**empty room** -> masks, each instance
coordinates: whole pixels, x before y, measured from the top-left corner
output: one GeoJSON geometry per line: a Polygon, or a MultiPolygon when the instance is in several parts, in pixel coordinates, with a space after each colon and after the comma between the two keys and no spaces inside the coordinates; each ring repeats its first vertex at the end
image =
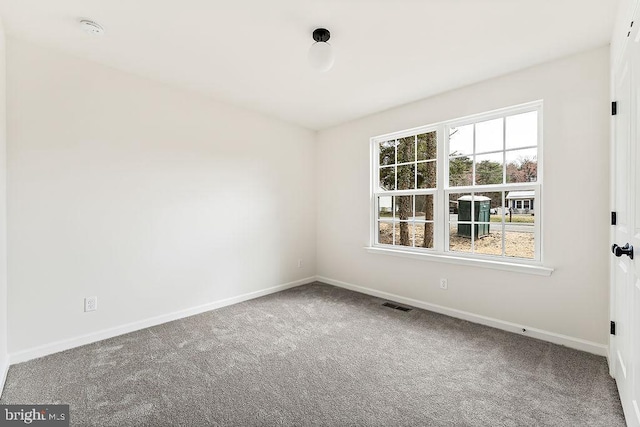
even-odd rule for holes
{"type": "Polygon", "coordinates": [[[271,0],[206,1],[0,0],[0,426],[640,426],[640,253],[640,154],[640,0],[271,0]]]}

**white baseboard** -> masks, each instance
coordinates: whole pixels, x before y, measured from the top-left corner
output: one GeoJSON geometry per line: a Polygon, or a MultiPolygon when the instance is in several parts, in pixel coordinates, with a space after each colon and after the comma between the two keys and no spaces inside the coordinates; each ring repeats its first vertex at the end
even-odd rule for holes
{"type": "Polygon", "coordinates": [[[316,278],[312,276],[287,283],[225,299],[208,303],[198,306],[122,325],[88,334],[43,345],[12,353],[9,357],[11,364],[19,363],[106,339],[176,320],[195,315],[208,311],[238,303],[309,283],[313,282],[316,278]]]}
{"type": "Polygon", "coordinates": [[[4,388],[7,376],[8,371],[10,364],[10,360],[8,355],[5,355],[3,363],[0,363],[0,396],[2,395],[4,388]]]}
{"type": "Polygon", "coordinates": [[[369,288],[320,276],[316,276],[316,280],[322,282],[361,293],[420,308],[453,317],[511,332],[531,337],[556,344],[580,350],[602,356],[608,356],[608,346],[601,344],[585,340],[534,328],[476,314],[446,307],[369,288]]]}

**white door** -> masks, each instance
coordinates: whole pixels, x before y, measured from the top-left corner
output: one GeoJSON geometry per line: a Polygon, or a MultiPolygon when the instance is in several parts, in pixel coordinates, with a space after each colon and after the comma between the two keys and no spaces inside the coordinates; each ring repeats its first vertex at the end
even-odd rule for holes
{"type": "Polygon", "coordinates": [[[613,72],[615,98],[617,102],[617,114],[614,118],[613,177],[613,197],[614,209],[617,214],[617,223],[612,234],[614,244],[623,248],[617,248],[617,254],[611,254],[611,265],[613,281],[612,288],[611,315],[616,324],[616,335],[610,339],[610,361],[617,384],[627,421],[629,426],[640,426],[640,275],[640,197],[637,193],[640,189],[640,173],[635,173],[640,164],[640,34],[636,25],[628,39],[625,51],[613,72]],[[627,244],[635,249],[633,260],[624,248],[627,244]]]}

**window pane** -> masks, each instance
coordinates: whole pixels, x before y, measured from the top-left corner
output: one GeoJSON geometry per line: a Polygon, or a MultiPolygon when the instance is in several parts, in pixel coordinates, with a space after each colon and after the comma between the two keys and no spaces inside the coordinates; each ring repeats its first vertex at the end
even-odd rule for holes
{"type": "Polygon", "coordinates": [[[476,143],[475,152],[480,153],[494,151],[503,150],[503,118],[496,119],[482,122],[476,124],[476,143]]]}
{"type": "Polygon", "coordinates": [[[473,124],[469,125],[462,126],[455,128],[451,128],[449,136],[449,155],[473,154],[473,124]]]}
{"type": "Polygon", "coordinates": [[[491,255],[502,256],[502,223],[495,224],[495,223],[488,224],[478,223],[475,227],[480,237],[476,237],[474,247],[474,253],[486,255],[491,255]],[[481,237],[481,231],[486,228],[487,228],[489,232],[481,237]]]}
{"type": "Polygon", "coordinates": [[[413,246],[414,230],[414,224],[410,222],[401,222],[395,224],[395,234],[396,232],[395,241],[395,245],[402,246],[413,246]]]}
{"type": "Polygon", "coordinates": [[[505,255],[509,257],[515,257],[529,259],[535,259],[535,216],[531,213],[525,213],[515,212],[510,215],[507,215],[505,219],[505,255]]]}
{"type": "Polygon", "coordinates": [[[413,196],[395,196],[395,219],[408,220],[413,218],[413,196]]]}
{"type": "Polygon", "coordinates": [[[392,207],[392,196],[382,196],[378,198],[378,214],[379,218],[392,218],[393,214],[392,207]]]}
{"type": "Polygon", "coordinates": [[[400,190],[415,189],[415,164],[409,164],[407,165],[397,166],[397,189],[400,190]]]}
{"type": "Polygon", "coordinates": [[[471,231],[470,224],[465,224],[450,222],[449,239],[449,250],[456,252],[465,252],[470,253],[472,244],[471,237],[466,235],[467,231],[471,231]],[[460,225],[461,229],[457,229],[460,225]]]}
{"type": "Polygon", "coordinates": [[[415,246],[425,248],[433,248],[434,242],[434,223],[428,222],[426,223],[415,223],[415,246]]]}
{"type": "Polygon", "coordinates": [[[525,150],[506,151],[506,177],[507,183],[533,182],[537,181],[537,149],[529,149],[525,150]]]}
{"type": "Polygon", "coordinates": [[[385,190],[395,190],[395,166],[380,168],[379,172],[380,174],[380,187],[385,190]]]}
{"type": "Polygon", "coordinates": [[[474,221],[483,222],[501,222],[502,207],[502,198],[503,192],[498,191],[494,192],[490,192],[476,193],[474,197],[476,207],[475,217],[474,221]]]}
{"type": "Polygon", "coordinates": [[[471,235],[472,231],[471,224],[471,194],[453,193],[449,193],[449,250],[461,252],[471,252],[471,235]]]}
{"type": "Polygon", "coordinates": [[[436,161],[429,161],[431,162],[418,163],[417,168],[417,188],[436,188],[437,178],[437,166],[436,161]]]}
{"type": "Polygon", "coordinates": [[[503,152],[491,154],[479,155],[476,156],[476,174],[475,176],[477,185],[499,184],[503,184],[503,152]]]}
{"type": "Polygon", "coordinates": [[[398,146],[397,159],[398,163],[415,162],[415,136],[400,138],[398,141],[398,146]]]}
{"type": "MultiPolygon", "coordinates": [[[[463,198],[464,197],[468,197],[472,196],[468,193],[450,193],[449,196],[449,211],[450,215],[456,215],[456,218],[451,219],[455,219],[456,222],[457,220],[458,208],[459,203],[459,199],[463,198]]],[[[470,221],[470,216],[469,219],[470,221]]]]}
{"type": "MultiPolygon", "coordinates": [[[[513,215],[530,215],[534,213],[535,199],[535,192],[532,188],[528,190],[506,192],[506,204],[509,209],[507,214],[511,213],[513,215]]],[[[530,219],[526,221],[524,219],[519,222],[525,222],[529,223],[534,221],[530,219]]],[[[510,222],[515,221],[512,217],[510,222]]]]}
{"type": "Polygon", "coordinates": [[[437,157],[437,135],[436,130],[428,133],[417,135],[417,161],[436,159],[437,157]]]}
{"type": "Polygon", "coordinates": [[[379,164],[382,166],[395,164],[395,147],[396,145],[395,140],[383,142],[379,144],[379,149],[380,155],[379,164]]]}
{"type": "Polygon", "coordinates": [[[505,200],[503,203],[503,195],[507,195],[503,192],[487,192],[485,193],[477,193],[483,196],[489,197],[491,199],[490,206],[490,222],[492,223],[491,232],[495,229],[497,233],[500,229],[499,227],[494,229],[494,224],[496,225],[502,223],[503,217],[508,216],[509,212],[509,202],[505,200]]]}
{"type": "Polygon", "coordinates": [[[415,198],[415,220],[420,221],[433,220],[434,210],[434,195],[416,195],[415,198]]]}
{"type": "Polygon", "coordinates": [[[458,186],[466,186],[472,184],[472,180],[473,162],[471,158],[467,157],[460,157],[456,158],[450,159],[449,164],[449,185],[453,187],[458,186]]]}
{"type": "Polygon", "coordinates": [[[506,117],[506,149],[532,146],[536,146],[538,137],[537,132],[537,111],[506,117]]]}
{"type": "Polygon", "coordinates": [[[473,227],[475,239],[474,248],[474,253],[489,255],[502,255],[502,221],[501,214],[501,210],[503,192],[485,192],[483,193],[476,193],[473,198],[474,202],[474,210],[473,227]]]}
{"type": "Polygon", "coordinates": [[[393,244],[393,223],[387,222],[378,222],[378,242],[381,244],[393,244]]]}

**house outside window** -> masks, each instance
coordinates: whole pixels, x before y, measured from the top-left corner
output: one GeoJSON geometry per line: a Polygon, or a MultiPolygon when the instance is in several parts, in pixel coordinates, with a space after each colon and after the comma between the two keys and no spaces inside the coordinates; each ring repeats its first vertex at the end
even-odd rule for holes
{"type": "Polygon", "coordinates": [[[533,207],[533,203],[535,199],[535,191],[512,191],[507,194],[506,199],[510,201],[513,209],[519,214],[534,214],[533,207]]]}

